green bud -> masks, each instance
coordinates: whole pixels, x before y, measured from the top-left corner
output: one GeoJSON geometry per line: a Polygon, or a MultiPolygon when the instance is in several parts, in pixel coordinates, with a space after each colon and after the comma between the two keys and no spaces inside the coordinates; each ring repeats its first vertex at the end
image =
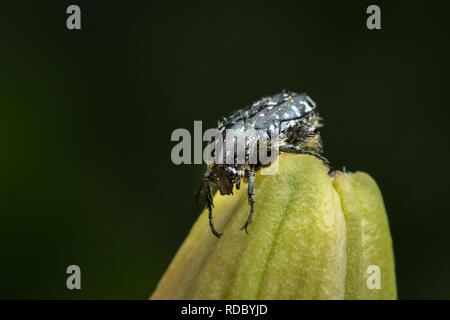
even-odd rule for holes
{"type": "Polygon", "coordinates": [[[396,299],[395,277],[392,246],[388,224],[381,195],[374,181],[365,173],[345,174],[337,172],[333,178],[329,177],[326,169],[320,161],[311,156],[287,154],[280,154],[278,174],[264,176],[257,173],[255,191],[255,215],[248,234],[241,230],[248,216],[247,188],[245,184],[232,196],[215,195],[213,215],[217,229],[225,233],[219,240],[210,231],[206,209],[199,217],[153,293],[151,299],[368,299],[396,299]],[[380,281],[375,283],[377,274],[367,273],[367,268],[372,265],[378,266],[380,270],[380,281]],[[374,284],[382,283],[380,289],[374,288],[374,284]]]}
{"type": "Polygon", "coordinates": [[[334,176],[333,184],[340,197],[345,217],[347,233],[347,264],[346,299],[396,299],[397,295],[395,275],[394,258],[388,222],[381,193],[376,183],[368,174],[361,172],[349,174],[338,172],[334,176]],[[378,268],[379,270],[379,288],[370,288],[377,284],[378,268]]]}

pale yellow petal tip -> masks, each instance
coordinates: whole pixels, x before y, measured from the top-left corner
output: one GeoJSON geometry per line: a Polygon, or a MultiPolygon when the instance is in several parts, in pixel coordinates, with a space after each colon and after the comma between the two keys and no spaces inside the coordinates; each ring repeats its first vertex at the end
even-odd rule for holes
{"type": "Polygon", "coordinates": [[[247,200],[247,187],[244,183],[234,196],[215,195],[214,218],[218,229],[225,233],[220,240],[214,237],[209,229],[206,209],[200,216],[175,256],[150,299],[396,299],[394,262],[391,237],[381,194],[371,176],[361,172],[351,173],[336,172],[331,180],[327,173],[328,169],[316,158],[306,155],[281,154],[279,160],[279,172],[273,175],[257,175],[255,193],[255,215],[247,235],[241,228],[249,212],[247,200]],[[379,279],[372,275],[378,270],[373,266],[367,274],[367,268],[374,265],[380,268],[379,279]]]}

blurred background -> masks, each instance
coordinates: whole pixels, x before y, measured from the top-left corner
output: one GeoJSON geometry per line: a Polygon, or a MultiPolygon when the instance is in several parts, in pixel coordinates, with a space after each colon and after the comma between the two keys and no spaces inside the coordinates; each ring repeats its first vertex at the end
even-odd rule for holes
{"type": "Polygon", "coordinates": [[[442,1],[375,1],[381,8],[382,30],[371,31],[366,28],[366,9],[373,1],[350,2],[328,1],[184,3],[127,1],[121,3],[82,1],[34,2],[22,3],[2,2],[0,12],[0,214],[0,299],[61,299],[148,298],[200,212],[192,197],[205,169],[202,165],[173,165],[170,158],[172,130],[184,127],[193,132],[193,120],[202,120],[204,129],[215,127],[217,120],[261,97],[287,89],[308,93],[316,102],[326,125],[322,129],[326,155],[337,168],[366,171],[372,175],[380,186],[388,213],[395,250],[399,298],[450,299],[450,238],[449,171],[446,166],[449,154],[449,42],[448,9],[442,1]],[[66,285],[66,267],[72,264],[80,265],[82,273],[82,290],[67,290],[66,285]],[[80,6],[82,30],[70,32],[66,27],[66,9],[71,3],[80,6]]]}

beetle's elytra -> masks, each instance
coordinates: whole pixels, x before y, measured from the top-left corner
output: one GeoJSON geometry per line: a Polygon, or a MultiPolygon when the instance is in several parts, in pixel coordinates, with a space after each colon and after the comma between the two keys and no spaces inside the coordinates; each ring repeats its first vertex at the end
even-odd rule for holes
{"type": "MultiPolygon", "coordinates": [[[[279,143],[278,151],[283,152],[310,154],[329,164],[328,160],[322,156],[322,143],[318,129],[320,127],[319,118],[314,101],[304,93],[299,94],[287,91],[263,98],[249,106],[239,110],[218,124],[218,129],[222,134],[224,141],[226,141],[226,130],[232,129],[243,134],[249,129],[263,130],[269,137],[277,134],[279,143]]],[[[212,233],[220,238],[221,234],[217,232],[214,226],[212,215],[213,200],[210,189],[210,183],[216,183],[222,195],[232,194],[234,184],[239,190],[241,179],[248,184],[248,200],[250,207],[250,212],[247,220],[243,228],[247,233],[247,228],[252,219],[254,211],[254,196],[255,174],[263,165],[259,162],[252,164],[248,161],[250,149],[246,144],[244,148],[246,161],[242,164],[237,162],[224,164],[214,163],[208,164],[207,170],[204,176],[202,187],[209,213],[209,220],[212,233]]]]}

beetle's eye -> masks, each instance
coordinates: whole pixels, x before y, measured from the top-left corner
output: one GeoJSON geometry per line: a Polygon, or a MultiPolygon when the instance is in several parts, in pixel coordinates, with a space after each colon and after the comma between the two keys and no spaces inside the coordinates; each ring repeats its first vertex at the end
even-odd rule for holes
{"type": "Polygon", "coordinates": [[[318,134],[318,132],[317,128],[313,127],[312,129],[311,127],[309,134],[313,136],[314,135],[318,134]]]}

